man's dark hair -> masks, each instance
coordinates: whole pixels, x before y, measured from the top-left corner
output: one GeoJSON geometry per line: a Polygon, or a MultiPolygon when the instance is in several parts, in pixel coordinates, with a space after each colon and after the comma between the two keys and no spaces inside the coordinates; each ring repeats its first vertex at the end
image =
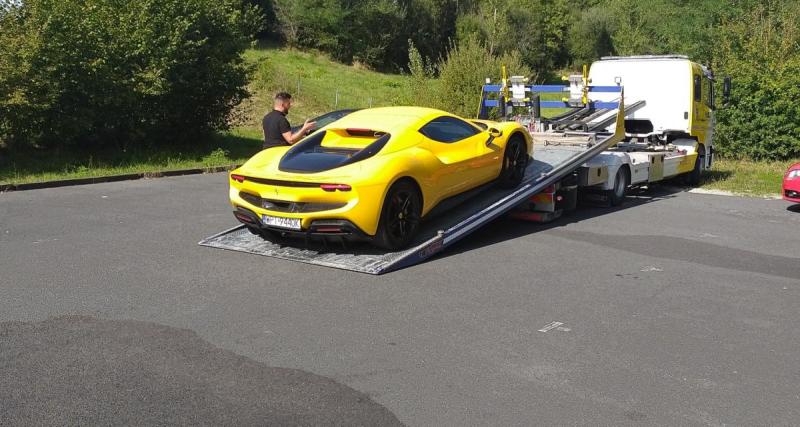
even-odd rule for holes
{"type": "Polygon", "coordinates": [[[275,96],[275,100],[286,101],[287,101],[291,100],[292,96],[287,92],[278,92],[275,96]]]}

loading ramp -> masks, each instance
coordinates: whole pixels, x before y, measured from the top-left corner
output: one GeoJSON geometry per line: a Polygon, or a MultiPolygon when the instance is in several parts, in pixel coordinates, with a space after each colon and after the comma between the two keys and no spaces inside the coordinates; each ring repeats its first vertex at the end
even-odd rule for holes
{"type": "Polygon", "coordinates": [[[598,154],[619,142],[624,136],[625,111],[621,87],[616,89],[620,92],[619,102],[605,104],[600,108],[594,109],[597,114],[591,114],[592,120],[608,120],[608,116],[616,118],[615,132],[607,132],[603,129],[597,132],[563,131],[545,134],[534,133],[533,159],[528,166],[522,183],[515,189],[505,190],[491,184],[468,193],[464,201],[443,213],[422,223],[416,239],[407,249],[396,252],[386,252],[367,244],[342,244],[292,239],[268,240],[252,234],[243,226],[234,227],[204,239],[199,244],[204,246],[376,275],[398,270],[421,262],[439,253],[463,238],[561,180],[598,154]]]}

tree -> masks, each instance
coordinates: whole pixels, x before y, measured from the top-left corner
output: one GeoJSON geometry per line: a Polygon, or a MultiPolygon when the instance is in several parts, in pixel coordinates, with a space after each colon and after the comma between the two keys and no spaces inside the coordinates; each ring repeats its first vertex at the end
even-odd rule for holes
{"type": "Polygon", "coordinates": [[[290,47],[321,49],[335,54],[340,47],[339,42],[339,35],[345,27],[347,10],[340,0],[273,0],[273,6],[281,33],[290,47]]]}
{"type": "Polygon", "coordinates": [[[532,78],[532,70],[523,63],[520,53],[513,51],[497,55],[491,53],[488,47],[475,37],[452,46],[446,57],[439,65],[439,80],[437,88],[436,101],[434,106],[458,115],[469,117],[475,116],[478,110],[482,84],[487,77],[497,81],[501,76],[502,66],[506,66],[510,75],[520,75],[532,78]]]}
{"type": "Polygon", "coordinates": [[[569,31],[569,48],[572,62],[574,66],[579,67],[584,64],[588,64],[601,57],[615,54],[613,38],[617,25],[613,13],[607,8],[596,6],[581,13],[579,18],[569,31]]]}
{"type": "Polygon", "coordinates": [[[247,73],[241,55],[261,23],[256,10],[236,0],[143,0],[132,2],[121,0],[26,0],[11,12],[0,15],[0,38],[3,48],[0,53],[0,114],[3,118],[0,131],[6,141],[57,146],[66,144],[99,145],[188,141],[211,130],[224,128],[230,110],[246,96],[247,73]]]}
{"type": "Polygon", "coordinates": [[[731,103],[717,112],[717,149],[720,154],[730,157],[760,159],[788,159],[800,157],[800,104],[796,103],[800,96],[800,76],[797,72],[800,67],[800,4],[772,0],[756,6],[742,18],[726,20],[718,29],[715,39],[715,52],[714,67],[719,75],[730,75],[734,82],[731,103]]]}
{"type": "Polygon", "coordinates": [[[458,22],[459,43],[474,36],[485,45],[491,54],[517,52],[525,63],[536,71],[539,76],[548,80],[556,69],[568,63],[568,49],[567,38],[569,26],[569,7],[565,0],[490,0],[481,3],[471,14],[462,16],[458,22]]]}

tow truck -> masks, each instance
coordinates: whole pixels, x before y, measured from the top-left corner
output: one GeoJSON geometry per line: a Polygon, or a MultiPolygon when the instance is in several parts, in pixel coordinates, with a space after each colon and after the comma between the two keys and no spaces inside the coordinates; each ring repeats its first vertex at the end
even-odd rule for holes
{"type": "Polygon", "coordinates": [[[525,78],[517,76],[507,77],[505,71],[499,85],[486,82],[481,91],[478,119],[493,115],[525,124],[534,139],[533,159],[519,188],[504,191],[490,184],[467,193],[453,208],[423,224],[415,242],[405,250],[387,253],[370,246],[351,246],[324,241],[310,241],[298,246],[289,242],[267,240],[253,235],[240,225],[201,240],[200,245],[372,274],[383,274],[419,263],[439,253],[502,215],[535,221],[550,221],[576,206],[579,195],[607,200],[611,206],[622,203],[630,187],[644,185],[680,176],[694,184],[713,161],[714,94],[713,75],[709,69],[682,56],[654,56],[606,57],[583,69],[583,73],[567,77],[568,85],[529,85],[525,78]],[[563,113],[547,118],[541,111],[554,108],[564,109],[563,113]]]}

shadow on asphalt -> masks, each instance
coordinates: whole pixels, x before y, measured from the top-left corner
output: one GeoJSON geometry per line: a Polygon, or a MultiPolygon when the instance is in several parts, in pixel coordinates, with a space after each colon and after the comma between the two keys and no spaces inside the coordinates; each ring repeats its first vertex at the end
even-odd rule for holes
{"type": "MultiPolygon", "coordinates": [[[[690,262],[713,267],[778,276],[792,279],[800,277],[800,265],[795,258],[768,254],[714,244],[712,241],[671,236],[658,236],[659,245],[653,245],[654,235],[609,235],[598,233],[563,229],[558,231],[558,237],[578,242],[591,244],[614,250],[650,256],[654,258],[690,262]]],[[[469,238],[457,243],[440,255],[442,259],[462,253],[532,234],[562,227],[596,217],[672,198],[678,193],[684,192],[683,188],[663,186],[648,190],[637,190],[622,206],[613,208],[593,206],[584,206],[567,216],[547,224],[541,224],[505,218],[495,221],[475,233],[469,238]]],[[[794,212],[800,212],[800,205],[788,208],[794,212]]]]}
{"type": "Polygon", "coordinates": [[[300,370],[271,367],[212,345],[191,331],[148,322],[107,320],[78,316],[51,318],[41,323],[12,322],[0,323],[0,425],[402,425],[393,414],[366,395],[328,378],[300,370]]]}
{"type": "Polygon", "coordinates": [[[800,213],[800,204],[793,204],[795,205],[791,205],[786,208],[789,211],[795,213],[800,213]]]}
{"type": "Polygon", "coordinates": [[[474,233],[470,237],[458,242],[441,254],[438,258],[444,258],[528,235],[534,233],[561,227],[593,218],[644,205],[675,197],[675,195],[684,191],[682,188],[670,186],[659,186],[648,189],[633,189],[623,204],[617,207],[611,207],[606,204],[591,202],[582,202],[576,210],[550,223],[540,223],[518,220],[505,216],[487,225],[474,233]]]}

